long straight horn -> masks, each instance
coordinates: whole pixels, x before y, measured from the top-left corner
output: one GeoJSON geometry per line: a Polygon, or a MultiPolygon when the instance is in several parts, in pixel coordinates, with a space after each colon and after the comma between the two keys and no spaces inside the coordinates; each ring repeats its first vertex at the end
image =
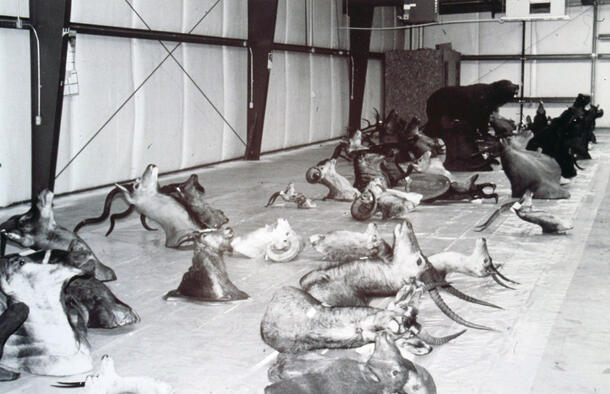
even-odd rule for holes
{"type": "Polygon", "coordinates": [[[494,304],[475,298],[463,293],[457,289],[450,285],[442,287],[442,289],[455,296],[459,298],[468,302],[477,304],[490,307],[499,309],[503,309],[503,308],[494,304]]]}
{"type": "Polygon", "coordinates": [[[429,291],[431,298],[440,310],[447,316],[451,319],[460,324],[471,328],[483,330],[487,330],[494,331],[494,329],[486,326],[480,325],[467,321],[458,315],[453,311],[449,307],[444,301],[440,295],[437,289],[434,289],[429,291]]]}

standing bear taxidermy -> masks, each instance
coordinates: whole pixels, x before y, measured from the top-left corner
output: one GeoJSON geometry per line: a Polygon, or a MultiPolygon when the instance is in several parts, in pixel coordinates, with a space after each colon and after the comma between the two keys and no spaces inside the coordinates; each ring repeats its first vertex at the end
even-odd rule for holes
{"type": "Polygon", "coordinates": [[[477,154],[479,150],[476,143],[476,136],[487,134],[490,115],[501,106],[512,100],[520,87],[508,80],[501,80],[488,84],[481,83],[465,86],[444,87],[436,91],[428,98],[426,110],[428,121],[424,128],[424,133],[435,138],[442,138],[446,145],[447,157],[444,167],[451,171],[492,170],[488,162],[477,154]]]}

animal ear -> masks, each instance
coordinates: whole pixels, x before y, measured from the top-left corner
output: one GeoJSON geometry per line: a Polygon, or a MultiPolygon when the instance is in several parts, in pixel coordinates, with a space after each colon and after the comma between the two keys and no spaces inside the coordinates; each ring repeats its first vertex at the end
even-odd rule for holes
{"type": "Polygon", "coordinates": [[[79,252],[88,251],[86,247],[83,242],[78,239],[75,239],[71,241],[71,242],[68,249],[69,252],[79,252]]]}
{"type": "Polygon", "coordinates": [[[230,238],[232,238],[234,236],[234,232],[232,228],[231,227],[227,227],[226,229],[225,227],[224,233],[225,237],[230,238]]]}

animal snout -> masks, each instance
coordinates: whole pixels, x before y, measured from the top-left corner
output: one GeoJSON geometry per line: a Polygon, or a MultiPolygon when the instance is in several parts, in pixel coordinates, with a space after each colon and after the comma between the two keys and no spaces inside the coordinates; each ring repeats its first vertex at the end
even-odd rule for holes
{"type": "Polygon", "coordinates": [[[319,234],[315,234],[309,237],[309,242],[310,242],[312,246],[316,246],[318,243],[324,239],[323,235],[319,234]]]}

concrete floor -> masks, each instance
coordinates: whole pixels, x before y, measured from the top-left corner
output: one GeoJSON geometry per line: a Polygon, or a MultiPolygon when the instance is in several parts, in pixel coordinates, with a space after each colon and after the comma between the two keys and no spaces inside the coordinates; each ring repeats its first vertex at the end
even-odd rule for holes
{"type": "MultiPolygon", "coordinates": [[[[476,238],[485,235],[494,261],[504,263],[505,274],[521,283],[516,291],[501,288],[490,279],[451,278],[456,287],[472,295],[503,306],[504,310],[493,310],[445,297],[451,307],[468,320],[498,328],[494,333],[472,330],[449,344],[436,348],[430,355],[412,358],[432,372],[440,393],[610,393],[610,342],[608,246],[606,242],[610,220],[610,133],[599,130],[592,161],[580,163],[587,168],[567,186],[573,197],[560,201],[535,201],[536,206],[574,220],[575,229],[565,236],[543,236],[538,228],[507,212],[482,234],[470,230],[497,207],[491,202],[420,206],[410,215],[421,246],[427,255],[446,250],[470,252],[476,238]]],[[[260,340],[259,323],[267,304],[274,292],[283,285],[298,285],[298,278],[320,264],[317,253],[308,246],[294,262],[280,264],[235,257],[225,258],[232,281],[252,297],[244,302],[212,305],[162,301],[161,296],[178,285],[191,260],[192,252],[166,249],[162,232],[145,232],[135,215],[118,223],[110,237],[103,237],[108,223],[84,228],[80,233],[103,262],[115,269],[119,280],[108,284],[116,295],[137,310],[143,321],[133,326],[109,331],[90,329],[89,338],[96,367],[102,354],[113,356],[119,375],[147,375],[170,382],[178,393],[260,393],[267,384],[266,371],[277,353],[260,340]]],[[[333,143],[265,156],[261,161],[227,163],[197,171],[211,204],[225,211],[237,236],[284,217],[301,236],[338,229],[361,231],[367,226],[350,218],[348,202],[320,201],[316,210],[298,210],[292,205],[263,208],[269,196],[292,180],[298,190],[318,199],[326,195],[324,186],[306,184],[304,170],[332,152],[333,143]]],[[[83,218],[99,215],[106,190],[55,199],[57,223],[71,228],[83,218]]],[[[423,302],[419,318],[429,332],[442,336],[461,328],[447,318],[426,298],[423,302]]],[[[57,378],[23,375],[18,381],[0,384],[0,391],[19,393],[67,392],[49,387],[57,378]]],[[[496,181],[502,202],[510,196],[510,185],[501,170],[481,174],[480,181],[496,181]]],[[[377,222],[383,237],[390,241],[394,222],[377,222]]],[[[27,209],[23,206],[0,210],[0,220],[27,209]]],[[[353,174],[349,163],[342,161],[337,170],[351,179],[353,174]]],[[[160,179],[162,184],[186,179],[187,174],[160,179]]],[[[82,376],[59,378],[72,381],[82,376]]],[[[455,174],[462,179],[470,174],[455,174]]]]}

